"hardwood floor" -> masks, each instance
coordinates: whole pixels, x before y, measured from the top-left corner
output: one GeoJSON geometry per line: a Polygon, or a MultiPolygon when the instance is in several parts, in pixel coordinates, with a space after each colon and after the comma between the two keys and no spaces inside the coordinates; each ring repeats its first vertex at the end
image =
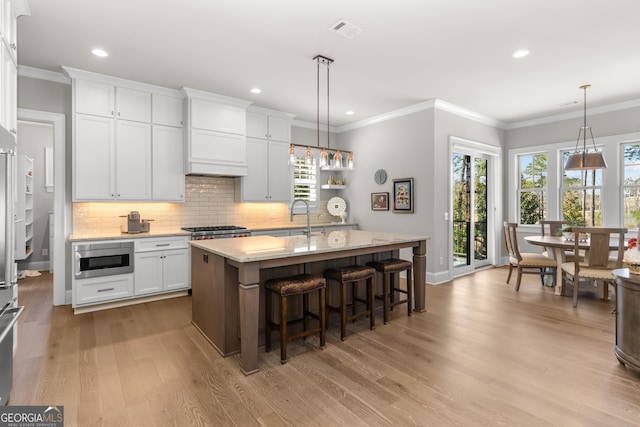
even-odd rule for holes
{"type": "Polygon", "coordinates": [[[317,337],[290,343],[288,364],[280,365],[278,350],[260,354],[261,372],[245,377],[239,370],[236,357],[222,358],[191,325],[191,298],[186,297],[74,316],[70,306],[51,307],[51,275],[19,281],[19,301],[27,307],[19,322],[19,343],[15,359],[14,384],[10,405],[64,405],[66,426],[184,426],[267,425],[272,426],[403,425],[613,426],[640,425],[640,374],[619,364],[615,356],[613,303],[599,300],[595,291],[581,294],[578,307],[573,309],[571,298],[554,296],[552,288],[541,288],[538,276],[525,276],[519,293],[506,283],[506,268],[485,270],[427,290],[427,312],[407,317],[404,309],[393,310],[388,326],[379,321],[375,330],[370,332],[366,319],[350,324],[346,341],[340,342],[338,327],[330,327],[325,350],[319,350],[317,337]]]}

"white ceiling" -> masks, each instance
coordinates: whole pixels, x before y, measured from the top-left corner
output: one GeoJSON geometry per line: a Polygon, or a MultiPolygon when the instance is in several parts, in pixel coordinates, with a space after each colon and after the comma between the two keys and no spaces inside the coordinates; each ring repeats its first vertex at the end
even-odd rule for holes
{"type": "MultiPolygon", "coordinates": [[[[640,0],[362,0],[28,0],[32,15],[19,18],[19,64],[59,72],[62,65],[172,88],[189,87],[252,101],[256,105],[296,114],[298,119],[316,122],[316,65],[312,58],[319,54],[335,59],[331,69],[331,126],[340,126],[437,98],[505,123],[515,122],[582,109],[581,84],[592,84],[586,96],[589,107],[640,99],[640,0]],[[359,36],[351,40],[327,30],[341,18],[363,29],[359,36]],[[96,58],[89,51],[100,46],[111,54],[108,58],[96,58]],[[510,56],[520,48],[530,49],[531,55],[517,60],[510,56]],[[248,92],[255,85],[263,90],[258,96],[248,92]],[[348,109],[356,112],[351,117],[344,114],[348,109]],[[576,100],[580,103],[561,107],[576,100]]],[[[321,122],[326,124],[325,75],[321,73],[321,122]]]]}

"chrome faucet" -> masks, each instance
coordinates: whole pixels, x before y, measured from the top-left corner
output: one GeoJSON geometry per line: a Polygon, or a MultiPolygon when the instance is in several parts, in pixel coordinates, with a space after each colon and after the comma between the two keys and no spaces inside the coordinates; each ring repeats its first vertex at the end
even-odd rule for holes
{"type": "Polygon", "coordinates": [[[310,215],[310,211],[308,202],[306,200],[302,199],[295,199],[291,205],[290,212],[290,221],[293,222],[293,218],[295,214],[294,211],[294,206],[295,206],[297,202],[303,202],[306,206],[307,225],[307,229],[306,233],[309,238],[311,237],[310,215]]]}

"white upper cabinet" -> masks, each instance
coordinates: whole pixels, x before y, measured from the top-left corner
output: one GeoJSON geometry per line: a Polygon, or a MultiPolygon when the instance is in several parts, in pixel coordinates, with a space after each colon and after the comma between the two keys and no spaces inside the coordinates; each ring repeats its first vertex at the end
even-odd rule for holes
{"type": "Polygon", "coordinates": [[[293,172],[288,163],[291,126],[293,115],[256,107],[249,107],[246,115],[247,131],[247,160],[248,174],[242,178],[240,189],[240,195],[236,194],[236,198],[244,202],[290,202],[292,191],[292,182],[293,172]]]}
{"type": "Polygon", "coordinates": [[[186,173],[210,175],[245,176],[247,173],[246,134],[246,108],[251,102],[186,88],[182,88],[183,93],[187,96],[187,148],[186,173]]]}
{"type": "Polygon", "coordinates": [[[0,59],[1,63],[0,70],[0,125],[14,134],[17,134],[17,125],[16,121],[17,115],[17,20],[19,16],[26,15],[30,15],[28,4],[25,0],[0,0],[0,59]]]}
{"type": "Polygon", "coordinates": [[[116,199],[121,200],[151,200],[151,128],[149,124],[131,121],[117,120],[115,172],[116,176],[116,199]]]}
{"type": "Polygon", "coordinates": [[[76,114],[74,118],[75,135],[73,141],[73,155],[74,177],[72,181],[73,189],[73,196],[75,201],[88,201],[115,200],[115,175],[114,171],[115,151],[115,123],[113,119],[103,117],[80,114],[76,114]]]}
{"type": "Polygon", "coordinates": [[[118,87],[116,90],[116,104],[117,118],[119,119],[150,123],[151,121],[151,93],[139,90],[118,87]]]}
{"type": "Polygon", "coordinates": [[[184,202],[184,133],[182,127],[182,112],[183,98],[180,92],[172,90],[64,67],[64,71],[73,81],[73,201],[151,201],[155,200],[184,202]]]}
{"type": "Polygon", "coordinates": [[[94,81],[76,80],[74,88],[76,92],[76,113],[80,113],[108,117],[115,117],[119,119],[135,121],[148,123],[151,122],[151,93],[139,90],[119,87],[94,81]]]}
{"type": "Polygon", "coordinates": [[[247,124],[247,137],[266,139],[290,143],[291,141],[291,123],[294,116],[284,113],[277,113],[280,115],[273,115],[278,112],[265,113],[253,112],[259,110],[264,110],[255,107],[251,107],[246,116],[247,124]]]}
{"type": "Polygon", "coordinates": [[[80,113],[106,117],[115,117],[115,86],[92,81],[80,80],[75,80],[73,87],[75,97],[75,109],[76,113],[80,113]]]}
{"type": "Polygon", "coordinates": [[[184,99],[180,96],[171,96],[153,93],[152,96],[152,120],[153,124],[157,124],[178,127],[182,127],[184,122],[184,99]]]}
{"type": "Polygon", "coordinates": [[[152,199],[159,201],[172,201],[185,202],[185,194],[184,153],[183,138],[184,134],[181,128],[166,126],[154,125],[152,137],[152,167],[153,171],[152,192],[153,190],[152,199]]]}

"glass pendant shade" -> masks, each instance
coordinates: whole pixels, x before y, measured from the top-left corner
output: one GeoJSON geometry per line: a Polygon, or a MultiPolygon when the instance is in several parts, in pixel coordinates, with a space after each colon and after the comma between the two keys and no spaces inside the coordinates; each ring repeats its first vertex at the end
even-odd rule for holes
{"type": "Polygon", "coordinates": [[[348,169],[353,169],[353,153],[351,152],[349,153],[348,162],[348,169]]]}
{"type": "Polygon", "coordinates": [[[291,144],[290,147],[290,153],[289,163],[290,165],[294,165],[295,163],[295,151],[294,144],[291,144]]]}
{"type": "Polygon", "coordinates": [[[342,157],[339,150],[337,150],[335,155],[334,158],[334,167],[336,168],[340,168],[342,165],[342,157]]]}
{"type": "Polygon", "coordinates": [[[307,147],[306,152],[305,162],[307,165],[311,165],[312,163],[311,151],[310,147],[307,147]]]}
{"type": "Polygon", "coordinates": [[[326,150],[324,147],[321,152],[320,165],[322,167],[326,167],[327,165],[327,155],[326,150]]]}

